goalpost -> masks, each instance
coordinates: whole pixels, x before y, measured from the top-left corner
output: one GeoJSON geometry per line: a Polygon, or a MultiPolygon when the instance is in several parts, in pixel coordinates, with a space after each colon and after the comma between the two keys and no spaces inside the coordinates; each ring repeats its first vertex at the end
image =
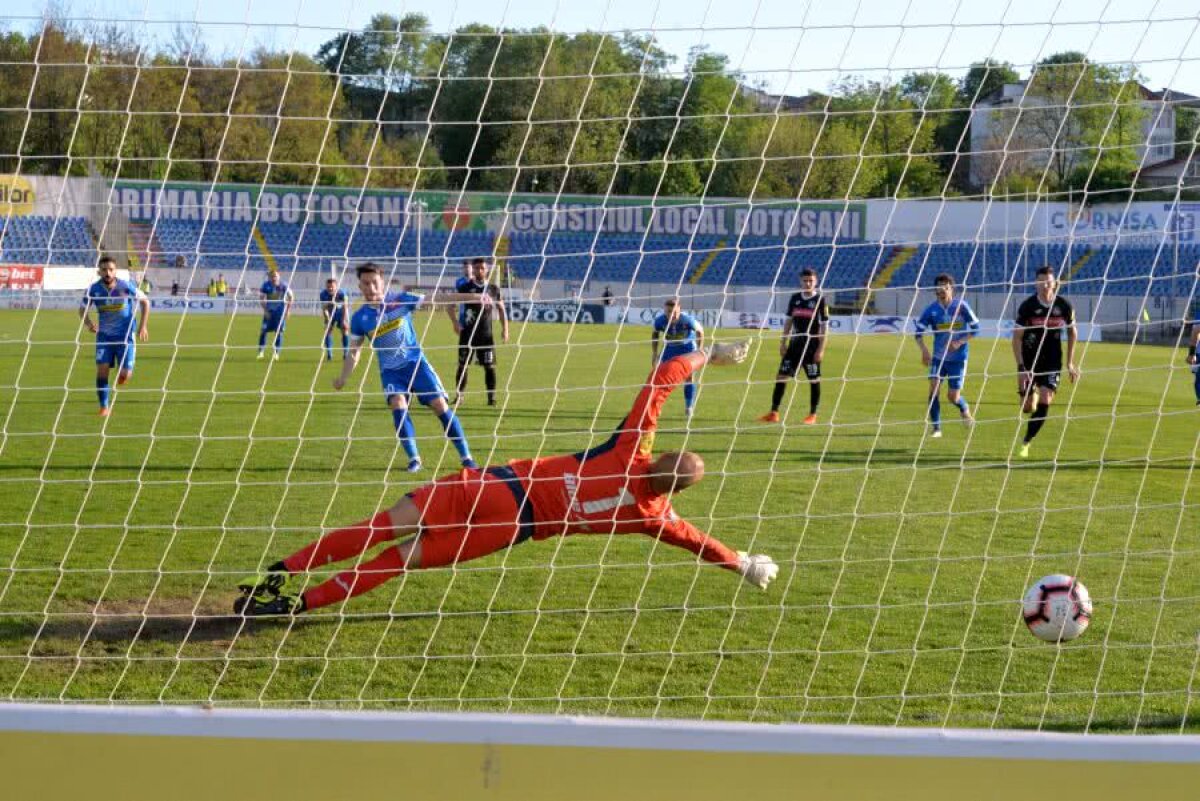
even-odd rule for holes
{"type": "MultiPolygon", "coordinates": [[[[1186,363],[1200,255],[1196,233],[1200,77],[1196,9],[1103,7],[1065,1],[1052,4],[834,3],[522,9],[473,20],[421,3],[404,16],[294,8],[289,17],[177,22],[148,11],[131,20],[86,12],[0,18],[0,411],[0,700],[26,702],[572,715],[717,721],[1153,734],[1196,733],[1197,622],[1196,385],[1186,363]],[[607,440],[649,373],[651,325],[670,297],[698,320],[708,344],[750,337],[752,358],[728,372],[703,371],[693,415],[676,392],[665,405],[654,449],[699,452],[708,477],[673,501],[676,512],[737,550],[771,555],[782,571],[765,593],[651,537],[602,533],[519,543],[483,560],[401,575],[366,595],[307,614],[264,622],[231,614],[237,583],[327,532],[366,518],[460,464],[434,415],[411,405],[425,470],[409,475],[371,355],[336,392],[317,295],[331,276],[361,304],[353,267],[376,262],[394,287],[451,290],[472,258],[486,258],[513,320],[511,342],[497,341],[499,403],[487,407],[474,362],[461,401],[453,398],[460,343],[443,308],[414,315],[415,330],[482,465],[584,451],[607,440]],[[1076,313],[1075,382],[1064,361],[1046,422],[1025,459],[1012,322],[1042,266],[1052,267],[1076,313]],[[149,284],[152,312],[130,383],[114,387],[110,417],[97,418],[94,338],[80,327],[75,310],[102,250],[149,284]],[[912,336],[943,272],[980,318],[962,387],[975,423],[944,402],[941,437],[932,438],[929,373],[912,336]],[[787,345],[780,334],[803,269],[815,270],[829,308],[816,409],[804,368],[785,384],[779,423],[764,423],[787,345]],[[1071,643],[1044,644],[1026,631],[1019,602],[1041,575],[1077,575],[1096,602],[1090,631],[1071,643]],[[256,360],[265,276],[277,272],[296,296],[278,360],[256,360]]],[[[309,589],[334,574],[330,564],[299,583],[309,589]]]]}

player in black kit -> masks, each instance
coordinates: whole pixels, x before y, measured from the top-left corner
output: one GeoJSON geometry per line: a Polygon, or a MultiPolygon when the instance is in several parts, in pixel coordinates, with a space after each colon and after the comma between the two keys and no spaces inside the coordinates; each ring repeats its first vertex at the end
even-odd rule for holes
{"type": "Polygon", "coordinates": [[[484,369],[488,406],[495,406],[496,374],[496,359],[493,329],[493,317],[499,317],[502,341],[507,344],[509,337],[509,324],[505,308],[498,287],[488,281],[489,265],[486,259],[479,257],[472,260],[469,277],[458,282],[455,291],[489,295],[494,301],[489,307],[474,303],[462,303],[457,318],[451,315],[459,336],[459,345],[455,405],[461,404],[467,383],[467,369],[473,357],[484,369]]]}
{"type": "Polygon", "coordinates": [[[800,274],[801,291],[792,295],[789,301],[780,347],[781,360],[772,397],[771,411],[759,419],[763,422],[774,423],[780,421],[779,409],[788,383],[802,367],[810,389],[810,412],[803,420],[804,425],[816,424],[820,397],[821,364],[824,354],[829,318],[828,306],[823,295],[817,289],[817,275],[814,270],[805,268],[800,274]]]}
{"type": "Polygon", "coordinates": [[[1066,369],[1072,384],[1079,378],[1079,371],[1073,363],[1077,338],[1074,311],[1070,303],[1057,294],[1058,282],[1052,267],[1046,266],[1038,270],[1036,276],[1036,292],[1018,307],[1012,338],[1012,349],[1017,362],[1019,378],[1018,390],[1022,400],[1022,410],[1031,415],[1019,454],[1021,458],[1028,458],[1030,445],[1042,427],[1058,387],[1063,366],[1062,333],[1066,331],[1066,369]]]}

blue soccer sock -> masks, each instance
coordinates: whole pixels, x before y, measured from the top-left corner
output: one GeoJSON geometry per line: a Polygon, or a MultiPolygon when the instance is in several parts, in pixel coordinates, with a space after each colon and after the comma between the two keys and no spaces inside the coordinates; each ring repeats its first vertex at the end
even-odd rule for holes
{"type": "Polygon", "coordinates": [[[392,409],[394,426],[401,444],[410,460],[419,459],[419,453],[415,437],[415,430],[407,409],[392,409]]]}
{"type": "Polygon", "coordinates": [[[696,393],[696,386],[693,381],[688,381],[684,386],[683,390],[684,398],[685,410],[691,410],[694,405],[696,393]]]}
{"type": "Polygon", "coordinates": [[[967,401],[964,397],[960,396],[956,402],[955,400],[955,404],[958,408],[961,414],[965,415],[969,414],[969,405],[967,401]]]}
{"type": "Polygon", "coordinates": [[[267,332],[264,328],[260,333],[258,344],[259,352],[263,351],[266,345],[267,332]]]}
{"type": "Polygon", "coordinates": [[[343,333],[342,336],[342,340],[343,356],[344,358],[348,357],[349,338],[347,334],[343,333]]]}
{"type": "Polygon", "coordinates": [[[1194,387],[1197,403],[1200,403],[1200,368],[1198,368],[1196,374],[1195,373],[1194,387]]]}
{"type": "Polygon", "coordinates": [[[933,396],[930,401],[929,410],[929,418],[934,428],[940,427],[941,418],[940,411],[940,394],[933,396]]]}
{"type": "Polygon", "coordinates": [[[274,347],[276,354],[280,353],[283,343],[283,335],[282,330],[276,334],[276,337],[274,343],[274,347]]]}
{"type": "Polygon", "coordinates": [[[327,333],[324,338],[324,348],[327,358],[330,359],[332,358],[332,335],[327,333]]]}
{"type": "Polygon", "coordinates": [[[447,437],[451,440],[461,459],[465,460],[471,458],[470,449],[464,432],[458,419],[453,410],[448,408],[445,412],[439,415],[439,419],[442,423],[447,437]]]}
{"type": "Polygon", "coordinates": [[[96,377],[96,382],[97,394],[99,402],[101,408],[106,408],[109,406],[110,394],[109,382],[107,378],[96,377]]]}

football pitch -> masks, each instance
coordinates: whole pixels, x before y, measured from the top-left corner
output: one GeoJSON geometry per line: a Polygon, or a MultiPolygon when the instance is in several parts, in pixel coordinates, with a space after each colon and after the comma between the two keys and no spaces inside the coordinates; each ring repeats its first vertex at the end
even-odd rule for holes
{"type": "MultiPolygon", "coordinates": [[[[1011,459],[1022,432],[1008,341],[975,340],[966,391],[980,422],[969,431],[949,404],[944,439],[925,438],[926,379],[911,337],[835,336],[828,348],[820,423],[806,428],[808,387],[792,383],[785,426],[761,424],[778,360],[776,333],[757,341],[748,365],[704,372],[697,414],[686,427],[679,395],[669,399],[655,447],[696,449],[708,462],[707,480],[677,498],[676,511],[737,549],[771,554],[782,569],[767,593],[647,537],[582,536],[535,542],[453,569],[407,575],[345,605],[293,620],[249,621],[229,616],[236,580],[332,528],[363,519],[414,486],[458,467],[433,414],[414,413],[427,470],[407,475],[371,361],[340,394],[330,388],[339,365],[323,362],[317,318],[292,318],[282,361],[256,361],[257,318],[154,315],[132,384],[118,390],[110,420],[97,418],[92,344],[70,312],[0,313],[0,696],[5,699],[534,712],[798,722],[1200,733],[1200,711],[1190,706],[1200,652],[1200,480],[1193,472],[1199,419],[1181,350],[1116,344],[1080,344],[1081,382],[1064,386],[1028,461],[1011,459]],[[1019,600],[1034,579],[1055,572],[1077,574],[1090,590],[1097,610],[1088,633],[1062,648],[1036,641],[1021,622],[1019,600]]],[[[460,416],[480,463],[575,451],[604,439],[623,416],[651,365],[647,328],[513,324],[513,344],[500,348],[501,406],[486,408],[478,366],[460,416]]],[[[428,354],[444,381],[452,381],[456,354],[447,319],[421,316],[428,354]]]]}

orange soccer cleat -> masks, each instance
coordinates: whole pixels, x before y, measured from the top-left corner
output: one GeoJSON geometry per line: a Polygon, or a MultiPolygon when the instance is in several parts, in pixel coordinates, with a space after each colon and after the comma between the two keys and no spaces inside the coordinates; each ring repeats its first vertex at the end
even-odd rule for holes
{"type": "Polygon", "coordinates": [[[772,411],[759,418],[759,422],[770,423],[776,423],[780,422],[780,414],[776,411],[772,411]]]}
{"type": "Polygon", "coordinates": [[[817,422],[817,415],[814,413],[806,416],[803,420],[803,425],[815,425],[817,422]]]}
{"type": "Polygon", "coordinates": [[[99,416],[102,418],[106,418],[110,416],[111,411],[109,407],[101,407],[99,410],[99,416]]]}

